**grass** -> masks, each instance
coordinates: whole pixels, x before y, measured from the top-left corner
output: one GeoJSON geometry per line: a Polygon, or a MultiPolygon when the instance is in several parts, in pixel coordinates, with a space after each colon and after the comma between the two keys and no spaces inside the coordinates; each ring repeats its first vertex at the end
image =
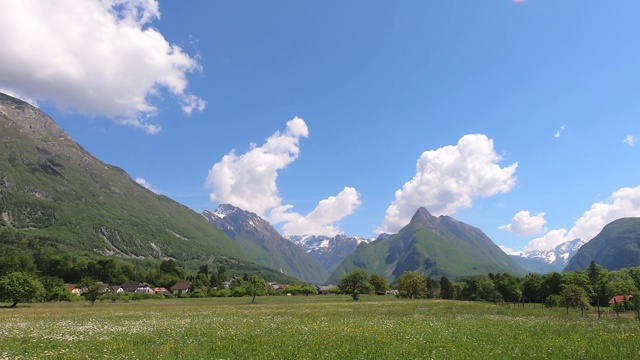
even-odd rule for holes
{"type": "Polygon", "coordinates": [[[97,303],[93,306],[83,303],[30,304],[14,309],[0,309],[0,359],[147,359],[160,358],[183,359],[498,359],[506,358],[560,359],[637,358],[640,353],[640,323],[632,319],[582,317],[578,311],[565,315],[563,309],[549,309],[537,308],[517,309],[488,304],[451,301],[399,300],[392,297],[365,296],[357,303],[344,296],[261,297],[253,306],[248,298],[155,300],[126,303],[97,303]]]}

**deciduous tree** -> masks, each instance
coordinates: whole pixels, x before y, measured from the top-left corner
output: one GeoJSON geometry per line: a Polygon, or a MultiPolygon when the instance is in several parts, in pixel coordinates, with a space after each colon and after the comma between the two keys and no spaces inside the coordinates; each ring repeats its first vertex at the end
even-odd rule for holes
{"type": "Polygon", "coordinates": [[[20,302],[32,302],[41,300],[43,298],[45,291],[41,283],[29,274],[22,272],[12,272],[0,278],[0,301],[12,302],[11,303],[10,307],[15,307],[20,302]]]}
{"type": "Polygon", "coordinates": [[[266,294],[267,290],[267,284],[265,280],[256,275],[252,275],[248,281],[244,282],[247,292],[252,298],[252,303],[254,303],[257,295],[262,295],[266,294]]]}
{"type": "Polygon", "coordinates": [[[339,287],[343,292],[350,294],[353,300],[358,300],[361,293],[367,293],[372,290],[372,286],[369,281],[369,276],[366,270],[362,269],[355,269],[350,272],[342,277],[340,282],[339,287]]]}
{"type": "Polygon", "coordinates": [[[585,290],[581,287],[573,284],[568,285],[564,286],[560,293],[568,312],[570,306],[574,308],[580,307],[582,308],[588,306],[590,300],[589,296],[585,290]]]}
{"type": "Polygon", "coordinates": [[[388,290],[389,286],[389,285],[386,279],[382,276],[378,274],[371,274],[369,281],[373,287],[375,292],[378,293],[384,293],[388,290]]]}
{"type": "Polygon", "coordinates": [[[399,277],[394,287],[399,291],[401,296],[406,297],[410,299],[414,298],[423,297],[426,293],[427,289],[426,284],[426,278],[422,275],[416,272],[412,271],[406,271],[399,277]]]}

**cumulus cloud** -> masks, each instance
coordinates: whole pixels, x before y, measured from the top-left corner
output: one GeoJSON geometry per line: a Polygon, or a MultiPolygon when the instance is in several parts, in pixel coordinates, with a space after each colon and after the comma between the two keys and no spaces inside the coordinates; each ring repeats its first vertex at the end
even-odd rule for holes
{"type": "Polygon", "coordinates": [[[562,125],[557,131],[554,136],[554,138],[560,138],[563,131],[564,131],[565,127],[565,125],[562,125]]]}
{"type": "Polygon", "coordinates": [[[0,2],[0,32],[3,48],[0,54],[0,87],[36,100],[51,101],[61,108],[89,115],[109,118],[118,123],[139,127],[152,134],[161,130],[160,126],[149,121],[159,111],[152,101],[165,93],[172,94],[188,115],[194,110],[203,111],[206,102],[187,91],[186,73],[201,70],[200,63],[175,44],[170,44],[158,30],[149,25],[161,16],[157,0],[88,0],[82,1],[8,0],[0,2]]]}
{"type": "Polygon", "coordinates": [[[335,196],[331,196],[323,200],[321,200],[315,209],[305,216],[299,214],[294,212],[289,212],[291,205],[285,205],[271,210],[269,219],[275,223],[286,222],[283,226],[283,232],[286,234],[314,234],[319,235],[334,236],[340,233],[340,229],[334,225],[334,223],[353,213],[357,207],[361,204],[360,195],[354,187],[345,187],[342,191],[335,196]]]}
{"type": "Polygon", "coordinates": [[[532,236],[541,233],[546,222],[544,218],[545,214],[544,212],[538,214],[534,216],[531,215],[529,211],[522,210],[515,214],[510,224],[504,225],[499,227],[499,229],[506,230],[520,236],[532,236]]]}
{"type": "Polygon", "coordinates": [[[303,119],[296,117],[285,124],[287,130],[283,133],[277,132],[267,139],[265,143],[260,147],[253,145],[250,150],[238,157],[233,150],[212,167],[209,172],[205,185],[212,189],[210,200],[214,202],[229,203],[246,210],[254,212],[263,216],[267,210],[281,206],[281,201],[276,183],[279,170],[283,169],[297,158],[300,152],[299,143],[301,137],[308,137],[308,128],[303,119]]]}
{"type": "Polygon", "coordinates": [[[631,146],[633,146],[639,139],[636,137],[632,135],[627,135],[623,141],[625,143],[631,146]]]}
{"type": "Polygon", "coordinates": [[[278,172],[297,159],[300,151],[299,144],[301,138],[309,136],[308,128],[303,119],[296,117],[286,123],[286,129],[284,133],[277,132],[268,138],[262,146],[252,143],[248,152],[238,156],[232,151],[215,164],[209,172],[205,185],[212,189],[210,200],[214,202],[229,203],[246,210],[254,212],[266,218],[273,223],[284,223],[283,231],[289,234],[300,234],[335,235],[340,230],[333,224],[354,211],[360,204],[360,196],[354,188],[346,187],[337,195],[320,201],[316,208],[305,216],[293,211],[293,205],[283,204],[277,186],[278,172]]]}
{"type": "Polygon", "coordinates": [[[146,179],[139,177],[138,176],[135,180],[138,184],[153,192],[157,194],[159,193],[158,189],[150,184],[146,179]]]}
{"type": "Polygon", "coordinates": [[[606,201],[593,204],[589,210],[585,211],[570,230],[562,229],[551,230],[541,237],[533,240],[525,246],[525,250],[550,250],[562,243],[578,238],[586,240],[590,240],[598,234],[604,226],[613,221],[625,217],[636,217],[640,216],[640,186],[632,188],[628,187],[622,188],[614,192],[606,201]]]}
{"type": "Polygon", "coordinates": [[[510,191],[516,183],[515,171],[518,163],[503,168],[498,164],[502,159],[494,150],[493,140],[482,134],[471,134],[463,136],[456,145],[450,145],[438,149],[423,152],[417,163],[416,175],[395,192],[395,199],[388,208],[382,226],[377,231],[391,233],[395,232],[408,223],[415,212],[420,206],[424,206],[435,215],[451,215],[461,208],[471,207],[474,197],[487,197],[510,191]]]}

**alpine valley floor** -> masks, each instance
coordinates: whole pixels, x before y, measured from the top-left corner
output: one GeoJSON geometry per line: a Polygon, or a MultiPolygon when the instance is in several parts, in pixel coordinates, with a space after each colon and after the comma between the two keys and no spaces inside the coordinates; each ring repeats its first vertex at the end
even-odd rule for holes
{"type": "Polygon", "coordinates": [[[435,300],[401,300],[391,296],[364,296],[354,303],[348,296],[328,296],[259,297],[254,305],[245,298],[147,300],[125,303],[96,303],[93,307],[88,302],[24,304],[14,309],[0,309],[0,359],[33,359],[38,358],[69,359],[316,359],[498,359],[506,358],[553,359],[637,358],[640,353],[640,322],[627,318],[582,316],[579,310],[571,310],[567,316],[564,308],[549,309],[528,304],[522,309],[488,303],[435,300]]]}

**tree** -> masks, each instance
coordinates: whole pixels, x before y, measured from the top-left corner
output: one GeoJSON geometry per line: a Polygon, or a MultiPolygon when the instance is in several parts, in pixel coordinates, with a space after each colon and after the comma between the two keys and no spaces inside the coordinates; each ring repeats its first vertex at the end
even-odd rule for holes
{"type": "Polygon", "coordinates": [[[206,274],[202,272],[198,272],[196,276],[193,281],[193,287],[196,288],[201,288],[205,287],[209,285],[209,280],[206,274]]]}
{"type": "Polygon", "coordinates": [[[428,277],[425,277],[426,292],[425,296],[428,298],[439,298],[440,296],[440,286],[439,281],[437,281],[428,277]]]}
{"type": "Polygon", "coordinates": [[[426,278],[422,275],[416,272],[412,271],[405,271],[398,279],[396,283],[395,288],[399,291],[401,296],[406,297],[410,299],[414,298],[423,297],[426,293],[427,289],[426,282],[426,278]]]}
{"type": "Polygon", "coordinates": [[[600,310],[599,308],[601,304],[606,305],[609,299],[606,296],[606,285],[608,281],[608,271],[601,266],[597,264],[592,260],[590,264],[586,269],[586,273],[590,280],[593,291],[593,302],[598,308],[598,314],[600,310]]]}
{"type": "Polygon", "coordinates": [[[52,276],[47,275],[41,277],[38,279],[43,286],[45,291],[44,298],[45,301],[70,301],[72,295],[64,286],[64,281],[60,278],[52,276]]]}
{"type": "Polygon", "coordinates": [[[542,301],[542,284],[543,280],[542,276],[536,273],[530,273],[526,275],[522,284],[522,294],[527,302],[535,302],[542,301]]]}
{"type": "Polygon", "coordinates": [[[440,280],[441,298],[444,299],[451,300],[449,299],[454,299],[454,289],[453,285],[449,279],[445,276],[443,275],[440,280]]]}
{"type": "Polygon", "coordinates": [[[359,299],[359,295],[362,293],[366,293],[371,292],[372,286],[369,282],[369,277],[367,271],[363,269],[354,269],[349,273],[343,276],[339,284],[339,288],[344,292],[350,294],[354,301],[359,299]]]}
{"type": "Polygon", "coordinates": [[[185,277],[184,270],[180,267],[176,261],[172,259],[168,259],[170,260],[165,260],[161,263],[159,267],[159,271],[163,274],[171,274],[177,276],[182,281],[185,277]]]}
{"type": "Polygon", "coordinates": [[[570,306],[574,308],[580,307],[583,308],[589,305],[589,296],[585,290],[581,287],[573,284],[568,285],[564,286],[560,293],[565,305],[567,310],[567,315],[570,306]]]}
{"type": "Polygon", "coordinates": [[[267,284],[265,280],[256,275],[254,275],[249,278],[249,280],[244,283],[246,287],[247,292],[252,298],[252,304],[254,303],[257,295],[262,295],[266,294],[267,290],[267,284]]]}
{"type": "Polygon", "coordinates": [[[89,277],[84,277],[78,285],[82,291],[82,296],[93,305],[98,297],[103,294],[104,287],[106,286],[102,283],[97,281],[89,277]]]}
{"type": "Polygon", "coordinates": [[[551,272],[543,276],[543,280],[541,286],[542,293],[543,299],[551,295],[559,295],[562,288],[563,283],[564,279],[561,273],[555,272],[551,272]]]}
{"type": "Polygon", "coordinates": [[[20,302],[32,302],[41,300],[45,293],[44,288],[40,282],[27,273],[21,272],[12,272],[1,278],[0,279],[0,301],[13,303],[9,307],[15,307],[20,302]]]}
{"type": "Polygon", "coordinates": [[[389,285],[386,279],[382,276],[378,274],[372,274],[369,279],[369,281],[373,287],[375,292],[380,294],[384,294],[388,289],[389,285]]]}

